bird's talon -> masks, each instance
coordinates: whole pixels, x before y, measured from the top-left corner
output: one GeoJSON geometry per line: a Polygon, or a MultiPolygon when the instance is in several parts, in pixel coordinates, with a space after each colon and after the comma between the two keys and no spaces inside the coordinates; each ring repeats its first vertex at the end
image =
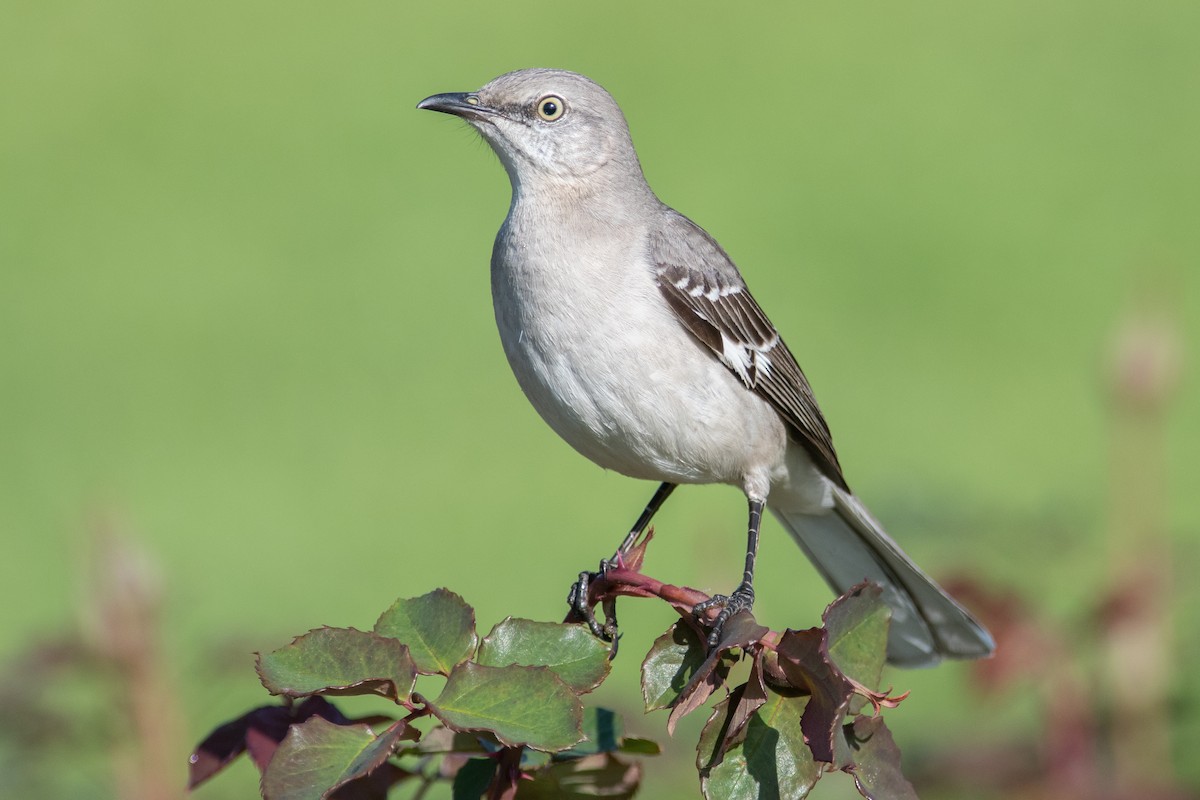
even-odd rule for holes
{"type": "Polygon", "coordinates": [[[605,601],[604,606],[606,620],[602,625],[596,618],[595,613],[589,601],[590,587],[595,581],[603,579],[611,569],[615,568],[615,558],[600,561],[597,572],[581,572],[578,579],[571,587],[568,597],[569,606],[588,626],[593,635],[607,642],[613,643],[613,654],[615,654],[618,634],[615,612],[615,597],[605,601]]]}
{"type": "Polygon", "coordinates": [[[724,626],[728,620],[738,612],[752,608],[754,600],[754,593],[751,586],[743,584],[730,595],[715,595],[693,607],[692,611],[699,621],[703,623],[704,613],[713,608],[721,607],[720,613],[711,624],[707,643],[710,648],[714,648],[719,644],[724,626]]]}
{"type": "Polygon", "coordinates": [[[723,607],[729,600],[728,596],[720,594],[716,594],[711,596],[708,600],[703,601],[693,606],[692,613],[698,618],[702,618],[705,612],[712,608],[723,607]]]}
{"type": "Polygon", "coordinates": [[[577,581],[572,584],[568,597],[568,605],[588,626],[592,634],[607,641],[606,630],[596,619],[592,608],[588,601],[590,584],[600,575],[585,571],[580,573],[577,581]]]}

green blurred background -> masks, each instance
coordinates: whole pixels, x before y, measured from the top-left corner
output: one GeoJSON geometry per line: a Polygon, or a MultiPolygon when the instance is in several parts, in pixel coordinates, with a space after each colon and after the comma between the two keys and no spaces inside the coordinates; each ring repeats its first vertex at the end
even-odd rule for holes
{"type": "MultiPolygon", "coordinates": [[[[1149,294],[1184,356],[1197,350],[1195,273],[1200,246],[1200,6],[1194,2],[770,3],[744,11],[725,3],[450,3],[3,0],[0,47],[0,658],[15,663],[44,641],[96,628],[87,573],[100,527],[144,548],[160,594],[161,660],[180,746],[167,773],[184,782],[187,748],[214,725],[265,699],[248,655],[320,624],[367,626],[394,599],[446,585],[475,605],[484,631],[506,614],[557,619],[570,577],[611,551],[654,487],[601,471],[560,443],[525,402],[507,368],[493,326],[487,278],[491,241],[509,203],[506,175],[484,144],[459,121],[413,110],[432,92],[475,89],[504,70],[556,66],[589,74],[622,102],[651,185],[724,243],[815,384],[851,483],[923,566],[1020,593],[1038,618],[1075,631],[1113,570],[1113,507],[1124,491],[1107,367],[1121,320],[1149,294]]],[[[1163,501],[1153,499],[1176,563],[1170,733],[1179,782],[1200,787],[1198,690],[1184,681],[1200,664],[1192,569],[1200,552],[1200,430],[1194,381],[1187,369],[1161,408],[1163,501]]],[[[913,698],[887,716],[911,765],[948,742],[1039,736],[1039,698],[1018,688],[1001,701],[971,692],[964,664],[885,678],[913,698]]],[[[683,488],[660,515],[647,571],[670,581],[727,590],[740,572],[744,503],[732,488],[683,488]]],[[[116,797],[108,758],[91,740],[47,737],[39,763],[10,735],[0,747],[9,786],[46,797],[116,797]]],[[[772,520],[762,546],[758,612],[770,626],[813,625],[830,594],[772,520]]],[[[665,718],[639,716],[637,658],[671,619],[664,608],[626,603],[622,655],[601,699],[626,711],[631,731],[662,739],[665,718]]],[[[646,798],[695,797],[693,724],[648,768],[646,798]]],[[[253,796],[256,775],[243,763],[196,794],[204,800],[253,796]]],[[[59,712],[112,721],[94,694],[58,684],[59,712]]],[[[817,797],[846,796],[849,781],[828,780],[817,797]]]]}

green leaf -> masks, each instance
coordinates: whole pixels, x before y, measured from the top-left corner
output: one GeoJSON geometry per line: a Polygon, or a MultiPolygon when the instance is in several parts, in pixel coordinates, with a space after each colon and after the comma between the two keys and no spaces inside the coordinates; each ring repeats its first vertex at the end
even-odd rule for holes
{"type": "Polygon", "coordinates": [[[291,644],[265,655],[258,654],[256,667],[262,683],[272,694],[301,697],[317,694],[380,694],[397,702],[408,697],[413,687],[416,671],[407,647],[397,640],[349,628],[326,628],[314,630],[293,640],[291,644]]]}
{"type": "Polygon", "coordinates": [[[585,739],[559,756],[564,758],[579,757],[604,752],[612,752],[620,749],[623,737],[623,728],[620,717],[614,712],[608,709],[593,707],[583,708],[583,715],[581,728],[585,739]]]}
{"type": "Polygon", "coordinates": [[[857,716],[852,726],[846,725],[847,738],[854,753],[854,764],[843,769],[853,775],[857,787],[861,795],[869,800],[918,800],[912,785],[901,774],[900,752],[882,717],[857,716]]]}
{"type": "Polygon", "coordinates": [[[497,765],[495,760],[488,758],[471,758],[464,763],[455,774],[452,786],[452,800],[479,800],[487,790],[495,774],[497,765]]]}
{"type": "Polygon", "coordinates": [[[568,685],[580,693],[586,693],[597,687],[611,671],[610,645],[593,635],[585,625],[540,622],[510,617],[497,625],[481,642],[476,660],[478,664],[501,667],[515,664],[525,666],[544,666],[550,668],[568,685]]]}
{"type": "Polygon", "coordinates": [[[646,712],[670,707],[689,683],[692,677],[705,662],[706,656],[704,644],[692,628],[680,619],[654,642],[642,665],[642,689],[646,712]]]}
{"type": "Polygon", "coordinates": [[[754,714],[764,705],[768,697],[762,674],[763,665],[761,653],[754,659],[747,682],[734,688],[725,700],[719,703],[705,726],[701,741],[698,747],[697,768],[702,770],[720,764],[728,748],[743,740],[745,727],[754,714]]]}
{"type": "Polygon", "coordinates": [[[272,759],[262,779],[263,794],[273,800],[321,800],[337,789],[381,766],[387,759],[396,744],[409,730],[403,721],[398,721],[377,737],[367,725],[338,725],[315,716],[301,724],[293,725],[272,759]]]}
{"type": "Polygon", "coordinates": [[[720,763],[706,764],[707,754],[714,753],[728,717],[727,698],[719,704],[702,733],[698,751],[702,790],[707,800],[797,800],[806,797],[821,775],[821,767],[813,759],[800,730],[800,721],[808,698],[802,696],[790,697],[771,693],[766,702],[749,719],[738,742],[727,748],[720,763]]]}
{"type": "Polygon", "coordinates": [[[623,738],[617,752],[640,755],[660,755],[662,752],[662,748],[656,741],[640,737],[627,737],[623,738]]]}
{"type": "Polygon", "coordinates": [[[458,595],[442,587],[419,597],[398,600],[380,616],[374,627],[376,633],[396,639],[407,644],[419,673],[448,675],[455,666],[469,658],[474,652],[477,641],[473,609],[458,595]]]}
{"type": "Polygon", "coordinates": [[[531,780],[523,780],[518,786],[516,800],[593,800],[598,797],[625,800],[634,796],[640,784],[642,773],[640,764],[623,762],[611,753],[601,753],[569,761],[556,761],[545,768],[534,771],[530,776],[531,780]]]}
{"type": "Polygon", "coordinates": [[[657,755],[661,753],[661,749],[657,743],[651,740],[634,737],[624,737],[621,717],[611,710],[597,707],[588,707],[583,710],[582,730],[585,736],[584,740],[568,750],[558,753],[555,757],[560,760],[588,756],[604,752],[619,752],[646,755],[657,755]]]}
{"type": "Polygon", "coordinates": [[[882,601],[882,589],[875,583],[858,585],[832,603],[823,614],[824,626],[828,632],[828,653],[833,662],[846,676],[870,689],[878,689],[886,656],[888,631],[891,615],[890,608],[882,601]]]}
{"type": "Polygon", "coordinates": [[[582,705],[573,691],[548,668],[519,666],[491,667],[468,662],[453,670],[439,697],[428,705],[432,712],[449,728],[459,731],[490,730],[501,743],[510,746],[525,745],[534,749],[551,752],[567,749],[581,740],[582,705]]]}

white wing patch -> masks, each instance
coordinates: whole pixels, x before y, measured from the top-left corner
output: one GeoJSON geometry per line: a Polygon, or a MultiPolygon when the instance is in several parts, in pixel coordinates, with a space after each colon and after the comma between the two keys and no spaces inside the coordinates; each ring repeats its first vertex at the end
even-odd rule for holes
{"type": "Polygon", "coordinates": [[[684,327],[747,387],[771,404],[811,455],[820,471],[839,487],[846,488],[829,432],[804,374],[753,297],[729,257],[707,233],[686,218],[668,210],[659,229],[650,232],[648,239],[648,255],[657,273],[658,287],[684,327]]]}
{"type": "Polygon", "coordinates": [[[719,359],[738,376],[747,387],[753,388],[759,380],[769,376],[771,368],[771,361],[768,354],[778,341],[778,337],[775,337],[763,347],[755,347],[731,337],[727,332],[721,331],[722,351],[719,359]]]}
{"type": "Polygon", "coordinates": [[[742,287],[735,284],[723,285],[717,283],[707,286],[704,281],[692,285],[690,278],[686,277],[675,283],[677,288],[688,293],[692,297],[696,298],[703,297],[713,304],[722,298],[737,294],[742,291],[742,287]]]}
{"type": "Polygon", "coordinates": [[[711,326],[711,332],[706,341],[724,365],[736,374],[748,388],[753,388],[771,375],[772,364],[769,354],[781,339],[749,295],[741,282],[715,272],[694,270],[667,263],[659,263],[659,274],[664,286],[669,284],[683,301],[688,311],[711,326]]]}

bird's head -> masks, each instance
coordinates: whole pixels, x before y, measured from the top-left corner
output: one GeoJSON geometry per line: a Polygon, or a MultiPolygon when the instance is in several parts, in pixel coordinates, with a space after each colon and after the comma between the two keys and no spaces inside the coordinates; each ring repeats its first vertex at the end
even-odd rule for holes
{"type": "Polygon", "coordinates": [[[498,154],[516,187],[526,183],[576,184],[597,186],[629,179],[644,180],[621,109],[605,89],[582,75],[561,70],[527,69],[504,74],[474,92],[436,94],[421,101],[416,108],[443,112],[463,118],[477,130],[498,154]]]}

